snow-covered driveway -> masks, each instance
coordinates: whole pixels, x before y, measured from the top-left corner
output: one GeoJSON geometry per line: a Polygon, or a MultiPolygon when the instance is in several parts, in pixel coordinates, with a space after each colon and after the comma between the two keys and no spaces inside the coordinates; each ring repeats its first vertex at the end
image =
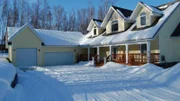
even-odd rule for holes
{"type": "MultiPolygon", "coordinates": [[[[36,71],[28,71],[27,74],[37,79],[37,83],[43,81],[45,85],[49,84],[49,87],[43,85],[39,88],[35,88],[41,90],[51,98],[56,97],[57,99],[53,101],[58,100],[58,94],[64,96],[70,100],[81,101],[180,101],[180,89],[179,85],[175,86],[171,86],[167,84],[162,83],[158,83],[153,79],[160,77],[165,72],[169,72],[164,70],[151,64],[147,64],[143,66],[139,67],[130,67],[118,64],[112,63],[111,62],[100,68],[95,68],[91,66],[85,66],[83,63],[79,65],[68,66],[64,66],[48,67],[44,68],[38,67],[36,71]]],[[[28,94],[31,94],[29,92],[25,92],[28,94]]]]}

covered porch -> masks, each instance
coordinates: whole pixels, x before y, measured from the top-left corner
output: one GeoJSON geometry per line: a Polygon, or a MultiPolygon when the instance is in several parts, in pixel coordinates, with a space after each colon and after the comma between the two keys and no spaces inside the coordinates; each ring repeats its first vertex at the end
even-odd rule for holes
{"type": "Polygon", "coordinates": [[[155,64],[160,62],[158,45],[155,42],[151,41],[145,41],[143,42],[126,43],[124,44],[115,45],[99,46],[93,47],[93,51],[96,50],[96,52],[91,52],[92,50],[92,48],[88,47],[88,54],[80,54],[81,60],[93,60],[95,65],[97,66],[101,66],[106,63],[106,62],[111,61],[122,64],[131,65],[142,65],[147,63],[151,63],[155,64]]]}

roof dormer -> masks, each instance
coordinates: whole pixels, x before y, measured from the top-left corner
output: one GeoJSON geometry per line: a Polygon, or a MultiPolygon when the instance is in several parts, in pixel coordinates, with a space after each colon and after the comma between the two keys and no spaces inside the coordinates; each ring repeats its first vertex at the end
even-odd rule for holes
{"type": "Polygon", "coordinates": [[[131,10],[126,9],[115,6],[111,6],[104,19],[101,25],[101,27],[106,28],[106,34],[110,34],[124,31],[129,28],[129,27],[133,21],[129,19],[130,16],[132,12],[131,10]]]}
{"type": "Polygon", "coordinates": [[[101,27],[102,21],[97,19],[91,19],[90,23],[87,29],[88,31],[92,33],[92,35],[90,36],[94,37],[99,35],[103,33],[105,29],[101,27]]]}
{"type": "Polygon", "coordinates": [[[153,6],[145,4],[146,3],[140,2],[139,2],[136,7],[131,16],[130,19],[136,21],[136,24],[137,28],[142,28],[150,26],[152,26],[154,23],[156,21],[161,17],[163,16],[163,12],[157,8],[153,6]]]}

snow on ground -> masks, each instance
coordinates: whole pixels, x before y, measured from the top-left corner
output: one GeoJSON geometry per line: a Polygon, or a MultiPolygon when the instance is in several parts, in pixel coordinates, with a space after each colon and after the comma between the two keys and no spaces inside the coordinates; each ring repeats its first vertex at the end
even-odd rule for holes
{"type": "MultiPolygon", "coordinates": [[[[56,81],[59,82],[63,82],[64,84],[70,92],[72,97],[74,101],[129,101],[179,101],[180,99],[180,89],[174,88],[176,87],[165,85],[160,84],[162,83],[156,83],[156,81],[152,81],[152,79],[156,78],[156,77],[158,73],[160,77],[164,78],[160,75],[163,72],[165,72],[169,70],[164,70],[152,64],[148,64],[141,66],[135,66],[131,67],[111,62],[107,63],[107,64],[100,68],[96,68],[91,66],[86,66],[85,67],[86,63],[82,63],[71,66],[53,66],[45,68],[38,67],[36,72],[39,72],[52,78],[56,81]]],[[[166,75],[174,75],[170,73],[169,73],[166,75]]],[[[35,74],[31,74],[32,76],[35,74]]],[[[158,80],[161,81],[161,79],[158,80]]],[[[175,85],[178,86],[180,85],[175,85]]]]}
{"type": "Polygon", "coordinates": [[[17,85],[15,89],[11,88],[11,83],[13,80],[16,73],[16,70],[12,64],[8,63],[8,62],[5,58],[1,57],[0,58],[0,101],[12,101],[12,99],[16,101],[17,98],[18,100],[19,96],[19,95],[21,91],[22,90],[20,85],[17,85]],[[7,100],[10,96],[11,100],[7,100]]]}
{"type": "Polygon", "coordinates": [[[158,83],[167,85],[180,89],[180,63],[177,64],[171,68],[168,69],[159,74],[156,75],[158,76],[155,76],[153,80],[156,82],[158,82],[158,83]]]}
{"type": "Polygon", "coordinates": [[[0,51],[0,57],[2,57],[3,59],[3,57],[7,58],[8,57],[8,53],[4,53],[0,51]]]}
{"type": "MultiPolygon", "coordinates": [[[[0,90],[1,95],[0,96],[1,97],[0,101],[180,101],[180,85],[178,85],[180,82],[179,78],[180,74],[180,63],[169,69],[162,69],[152,64],[146,64],[142,66],[132,66],[132,67],[111,62],[109,62],[105,65],[100,68],[92,67],[92,61],[88,62],[81,62],[77,64],[73,65],[59,66],[39,67],[35,70],[28,70],[24,72],[18,69],[17,68],[18,77],[18,81],[19,81],[17,85],[14,89],[10,87],[5,87],[9,89],[8,92],[4,93],[4,97],[2,94],[2,90],[0,90]]],[[[3,60],[0,60],[1,67],[2,65],[7,63],[3,60]]],[[[4,76],[0,76],[0,85],[3,85],[1,78],[4,76]]],[[[5,78],[4,80],[11,81],[11,79],[5,78]]],[[[9,63],[7,67],[12,67],[9,63]]],[[[0,86],[0,89],[2,89],[2,86],[0,86]]]]}

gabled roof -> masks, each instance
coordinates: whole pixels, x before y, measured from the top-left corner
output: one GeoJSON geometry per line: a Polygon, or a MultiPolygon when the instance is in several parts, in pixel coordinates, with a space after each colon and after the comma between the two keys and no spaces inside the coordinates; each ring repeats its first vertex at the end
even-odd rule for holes
{"type": "Polygon", "coordinates": [[[178,24],[178,25],[172,34],[171,37],[177,37],[178,36],[179,38],[180,34],[180,24],[178,24]]]}
{"type": "Polygon", "coordinates": [[[96,37],[91,39],[89,38],[84,38],[82,42],[81,40],[81,45],[89,45],[93,46],[110,45],[115,45],[137,43],[146,42],[148,40],[153,40],[156,35],[157,35],[161,28],[163,28],[164,24],[166,24],[166,21],[173,15],[180,5],[180,2],[178,2],[168,6],[168,8],[163,11],[162,11],[164,15],[159,19],[157,24],[153,26],[142,30],[138,30],[134,31],[132,30],[136,25],[136,23],[133,24],[127,31],[112,35],[106,36],[103,34],[100,35],[96,37]]]}
{"type": "Polygon", "coordinates": [[[87,31],[91,31],[94,25],[96,25],[96,27],[100,28],[102,23],[102,21],[97,19],[91,19],[91,20],[88,26],[87,31]]]}
{"type": "Polygon", "coordinates": [[[21,30],[27,27],[31,27],[30,28],[41,40],[44,44],[44,45],[49,46],[79,46],[79,42],[80,40],[84,35],[82,33],[78,32],[68,32],[51,30],[35,29],[26,24],[26,25],[20,28],[10,27],[8,27],[8,31],[9,31],[8,33],[12,35],[8,37],[9,41],[11,41],[15,36],[21,32],[21,30]]]}
{"type": "Polygon", "coordinates": [[[23,29],[27,28],[27,27],[31,29],[31,31],[33,31],[34,34],[43,42],[42,38],[38,34],[34,29],[29,23],[26,24],[20,28],[17,29],[16,28],[13,28],[11,27],[12,29],[8,28],[8,31],[11,31],[11,32],[7,32],[11,34],[7,34],[11,36],[8,36],[8,41],[12,41],[16,36],[17,35],[22,32],[23,29]],[[14,29],[14,31],[15,33],[14,34],[12,30],[14,29]],[[13,33],[13,34],[12,33],[13,33]]]}
{"type": "Polygon", "coordinates": [[[131,20],[135,20],[139,13],[141,9],[145,7],[146,8],[152,13],[156,16],[162,16],[163,14],[164,13],[157,8],[151,5],[146,4],[142,2],[139,2],[137,5],[130,18],[131,20]]]}
{"type": "Polygon", "coordinates": [[[106,15],[101,25],[101,27],[105,27],[109,20],[113,12],[116,12],[120,17],[126,21],[130,21],[129,16],[131,15],[132,11],[124,8],[122,8],[115,6],[111,6],[106,15]]]}

